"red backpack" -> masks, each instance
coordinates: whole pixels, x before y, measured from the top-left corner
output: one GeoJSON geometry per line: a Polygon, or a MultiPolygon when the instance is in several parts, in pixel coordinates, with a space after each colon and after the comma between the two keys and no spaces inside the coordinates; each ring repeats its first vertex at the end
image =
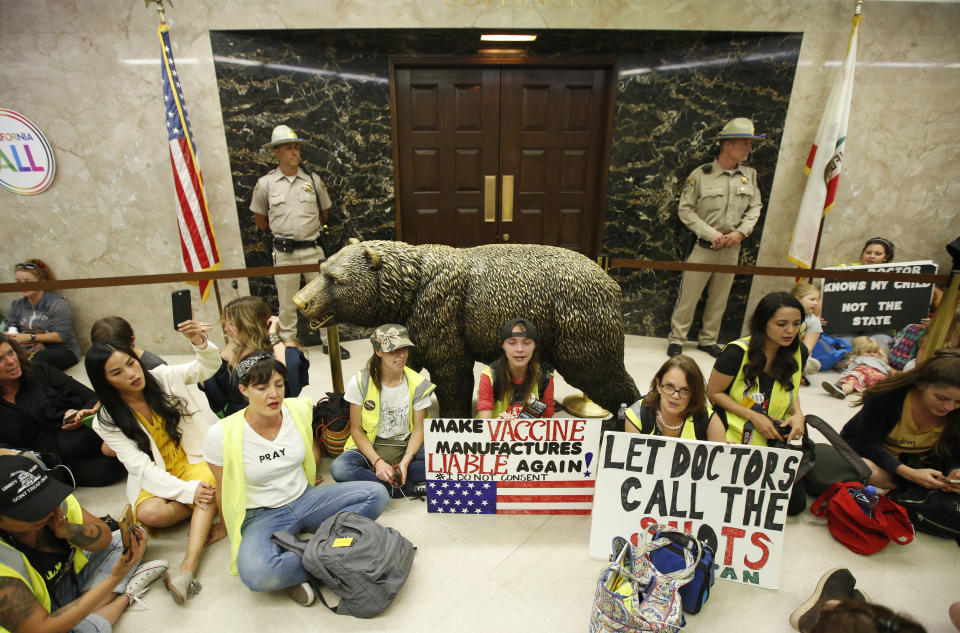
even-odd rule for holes
{"type": "Polygon", "coordinates": [[[873,511],[873,516],[868,516],[849,492],[849,488],[863,488],[862,484],[856,482],[850,483],[836,482],[811,505],[811,512],[818,517],[827,516],[827,524],[832,535],[849,549],[857,553],[867,555],[880,551],[892,540],[897,544],[904,545],[913,541],[914,532],[906,510],[889,499],[886,495],[880,494],[879,501],[873,511]]]}

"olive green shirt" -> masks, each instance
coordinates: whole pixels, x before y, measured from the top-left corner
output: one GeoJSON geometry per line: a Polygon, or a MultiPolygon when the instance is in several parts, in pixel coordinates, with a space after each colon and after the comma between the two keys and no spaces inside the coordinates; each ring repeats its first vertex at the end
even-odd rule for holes
{"type": "Polygon", "coordinates": [[[680,220],[701,239],[710,241],[717,231],[726,234],[736,229],[746,237],[750,235],[759,217],[762,206],[755,169],[740,163],[731,173],[725,172],[716,159],[710,163],[699,167],[692,172],[685,183],[680,197],[678,213],[680,220]]]}

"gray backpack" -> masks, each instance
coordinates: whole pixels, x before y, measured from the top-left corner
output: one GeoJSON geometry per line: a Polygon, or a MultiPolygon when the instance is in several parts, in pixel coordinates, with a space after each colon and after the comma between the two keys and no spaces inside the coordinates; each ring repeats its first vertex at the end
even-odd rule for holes
{"type": "Polygon", "coordinates": [[[330,607],[318,589],[315,593],[325,606],[338,614],[366,618],[374,617],[387,609],[408,577],[412,565],[415,548],[409,540],[393,529],[353,512],[341,512],[325,520],[308,541],[302,541],[284,530],[273,534],[271,540],[283,548],[294,552],[301,556],[304,568],[316,582],[333,590],[341,599],[337,607],[330,607]]]}

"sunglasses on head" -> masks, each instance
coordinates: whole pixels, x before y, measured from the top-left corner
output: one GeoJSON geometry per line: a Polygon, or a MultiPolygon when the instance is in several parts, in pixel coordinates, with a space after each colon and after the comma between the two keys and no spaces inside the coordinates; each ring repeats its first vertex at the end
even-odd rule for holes
{"type": "Polygon", "coordinates": [[[25,270],[36,270],[40,268],[37,264],[30,262],[25,262],[16,264],[15,269],[16,271],[25,270]]]}

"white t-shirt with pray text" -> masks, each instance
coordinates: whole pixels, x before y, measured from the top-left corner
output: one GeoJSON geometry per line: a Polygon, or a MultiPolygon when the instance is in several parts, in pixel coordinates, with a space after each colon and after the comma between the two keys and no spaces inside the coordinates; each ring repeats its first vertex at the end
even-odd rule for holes
{"type": "MultiPolygon", "coordinates": [[[[265,507],[274,508],[290,502],[299,497],[305,490],[308,483],[302,465],[306,451],[302,437],[286,406],[282,406],[282,423],[276,438],[268,440],[261,436],[245,422],[243,430],[242,454],[246,491],[246,505],[248,509],[265,507]]],[[[207,462],[219,466],[223,466],[223,424],[215,424],[209,429],[204,446],[204,457],[207,462]]]]}

